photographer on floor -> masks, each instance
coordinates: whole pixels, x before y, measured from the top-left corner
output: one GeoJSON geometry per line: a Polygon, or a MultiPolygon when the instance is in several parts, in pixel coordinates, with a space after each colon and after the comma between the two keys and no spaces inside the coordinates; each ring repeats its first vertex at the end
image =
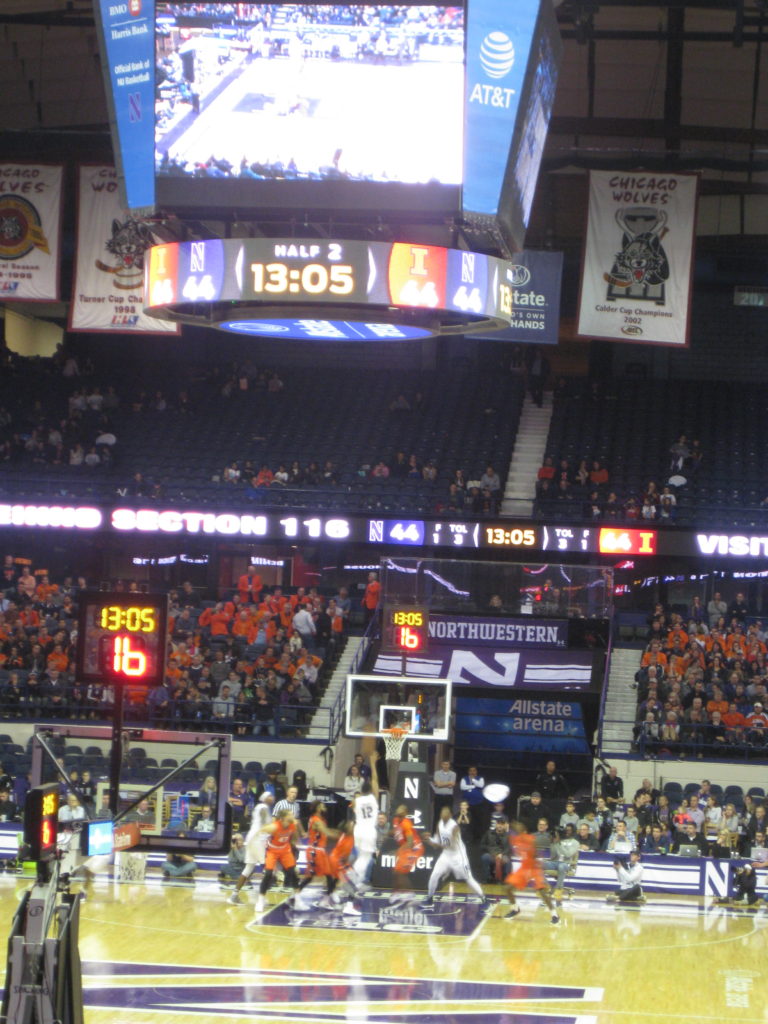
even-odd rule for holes
{"type": "Polygon", "coordinates": [[[618,858],[612,863],[619,882],[619,888],[616,894],[608,897],[608,901],[624,903],[645,901],[641,885],[643,874],[643,867],[640,852],[632,851],[629,856],[629,860],[618,858]]]}

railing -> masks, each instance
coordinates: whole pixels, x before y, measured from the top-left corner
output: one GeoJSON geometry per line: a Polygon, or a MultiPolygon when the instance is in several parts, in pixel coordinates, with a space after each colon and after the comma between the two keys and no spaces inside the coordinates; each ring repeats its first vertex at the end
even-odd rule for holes
{"type": "Polygon", "coordinates": [[[600,701],[597,744],[596,747],[598,754],[602,755],[603,733],[603,725],[609,681],[611,662],[612,649],[613,645],[615,625],[615,619],[611,619],[605,661],[603,677],[603,682],[600,701]]]}
{"type": "MultiPolygon", "coordinates": [[[[124,710],[125,724],[184,731],[229,732],[239,739],[302,741],[307,737],[310,725],[322,729],[322,739],[332,744],[332,709],[305,705],[277,705],[271,717],[262,720],[255,717],[251,708],[245,705],[242,712],[222,717],[214,716],[211,710],[192,711],[182,702],[171,701],[166,709],[154,710],[146,704],[127,704],[124,710]]],[[[0,697],[0,722],[8,723],[38,721],[78,724],[90,724],[112,721],[112,707],[106,703],[92,707],[74,707],[63,704],[53,705],[49,702],[9,704],[0,697]]]]}

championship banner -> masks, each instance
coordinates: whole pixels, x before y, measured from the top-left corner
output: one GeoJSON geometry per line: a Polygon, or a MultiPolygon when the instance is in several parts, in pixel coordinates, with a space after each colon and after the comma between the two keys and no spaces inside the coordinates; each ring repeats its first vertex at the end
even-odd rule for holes
{"type": "Polygon", "coordinates": [[[518,344],[527,343],[546,345],[558,345],[563,254],[559,252],[525,250],[513,256],[513,262],[506,272],[507,284],[512,291],[512,326],[499,331],[488,331],[475,334],[469,333],[466,337],[486,341],[507,341],[518,344]]]}
{"type": "Polygon", "coordinates": [[[63,166],[4,163],[0,165],[0,301],[57,301],[59,297],[59,275],[63,166]]]}
{"type": "Polygon", "coordinates": [[[150,225],[126,212],[120,205],[117,174],[114,167],[100,165],[79,167],[77,243],[75,280],[70,311],[70,331],[97,332],[179,334],[178,326],[144,315],[144,252],[156,242],[150,225]]]}
{"type": "Polygon", "coordinates": [[[592,338],[685,346],[688,338],[698,178],[694,175],[673,175],[638,172],[591,171],[590,176],[589,212],[582,273],[578,334],[592,338]]]}

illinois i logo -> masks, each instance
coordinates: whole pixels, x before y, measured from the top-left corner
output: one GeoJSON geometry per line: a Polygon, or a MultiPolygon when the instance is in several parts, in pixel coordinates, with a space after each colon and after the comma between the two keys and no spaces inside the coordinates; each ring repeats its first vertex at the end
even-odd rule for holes
{"type": "Polygon", "coordinates": [[[43,232],[40,215],[34,205],[25,198],[16,196],[0,199],[0,259],[9,261],[21,259],[26,256],[36,247],[47,254],[50,252],[47,240],[43,232]]]}
{"type": "Polygon", "coordinates": [[[114,218],[112,225],[112,236],[105,243],[105,247],[112,257],[111,264],[96,259],[95,264],[98,269],[113,276],[114,286],[123,290],[132,291],[142,287],[145,251],[154,244],[150,229],[143,223],[129,217],[123,223],[114,218]]]}
{"type": "Polygon", "coordinates": [[[603,275],[608,286],[606,296],[608,300],[635,300],[652,302],[658,305],[666,305],[665,284],[669,277],[671,267],[661,242],[668,231],[666,213],[662,210],[646,206],[635,206],[618,209],[615,214],[616,220],[622,230],[621,249],[616,253],[611,270],[603,275]]]}

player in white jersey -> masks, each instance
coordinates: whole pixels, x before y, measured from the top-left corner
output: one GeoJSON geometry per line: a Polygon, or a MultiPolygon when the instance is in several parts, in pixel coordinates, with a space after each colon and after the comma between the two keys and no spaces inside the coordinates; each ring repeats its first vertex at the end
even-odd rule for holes
{"type": "Polygon", "coordinates": [[[434,896],[443,880],[450,875],[460,881],[465,881],[472,891],[482,898],[485,904],[486,900],[482,887],[472,875],[465,846],[457,822],[453,819],[451,808],[446,805],[441,809],[434,838],[428,841],[432,845],[440,848],[441,852],[434,865],[428,883],[428,897],[420,906],[431,906],[434,896]]]}
{"type": "Polygon", "coordinates": [[[371,782],[364,782],[360,790],[355,796],[353,803],[355,821],[353,834],[356,853],[354,864],[354,872],[358,882],[365,883],[369,881],[377,848],[377,818],[379,811],[379,790],[376,763],[378,756],[374,751],[370,756],[371,782]]]}
{"type": "Polygon", "coordinates": [[[260,798],[254,809],[250,827],[245,840],[245,863],[241,874],[236,883],[235,890],[227,900],[234,905],[241,905],[243,901],[238,894],[257,866],[263,866],[265,859],[268,836],[262,829],[272,822],[272,806],[274,802],[274,796],[269,792],[265,791],[260,798]]]}

